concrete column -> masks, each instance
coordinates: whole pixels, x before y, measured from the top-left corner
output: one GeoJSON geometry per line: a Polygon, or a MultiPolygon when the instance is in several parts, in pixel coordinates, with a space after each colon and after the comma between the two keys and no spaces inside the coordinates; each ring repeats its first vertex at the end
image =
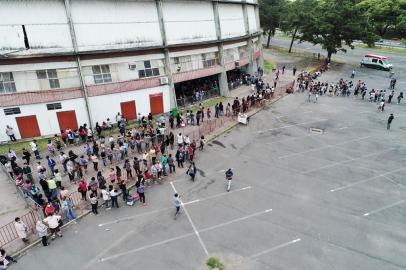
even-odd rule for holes
{"type": "Polygon", "coordinates": [[[64,0],[64,5],[70,31],[70,34],[75,56],[77,68],[79,76],[81,87],[84,97],[87,115],[88,116],[89,126],[92,130],[94,128],[92,119],[92,115],[90,109],[89,100],[86,83],[85,82],[82,69],[81,62],[78,52],[78,48],[76,36],[74,26],[72,19],[70,5],[70,0],[64,0]]]}
{"type": "Polygon", "coordinates": [[[229,90],[227,79],[227,73],[226,75],[224,56],[223,43],[221,40],[221,29],[219,15],[218,6],[218,2],[212,2],[213,6],[213,10],[215,22],[216,33],[218,44],[218,48],[219,64],[221,67],[221,71],[219,75],[219,83],[220,95],[223,96],[229,96],[230,91],[229,90]]]}
{"type": "Polygon", "coordinates": [[[247,72],[248,73],[251,75],[255,73],[256,69],[254,69],[253,60],[253,56],[254,50],[253,45],[252,38],[250,34],[249,27],[248,8],[247,9],[248,5],[245,0],[242,1],[243,5],[243,13],[245,29],[246,34],[249,38],[247,42],[248,53],[249,63],[248,67],[247,72]]]}
{"type": "Polygon", "coordinates": [[[259,11],[259,7],[257,4],[255,7],[255,11],[257,27],[258,31],[260,34],[258,38],[259,38],[258,43],[259,44],[259,48],[260,52],[261,52],[260,57],[257,61],[258,61],[258,65],[263,69],[264,69],[264,65],[263,48],[263,36],[262,31],[260,28],[260,20],[259,11]]]}
{"type": "Polygon", "coordinates": [[[162,0],[155,0],[157,11],[158,16],[161,35],[163,41],[165,60],[165,70],[168,77],[168,82],[170,98],[170,107],[171,109],[177,107],[176,95],[175,90],[172,71],[170,58],[169,53],[169,51],[167,47],[167,42],[165,26],[164,22],[162,4],[162,0]]]}

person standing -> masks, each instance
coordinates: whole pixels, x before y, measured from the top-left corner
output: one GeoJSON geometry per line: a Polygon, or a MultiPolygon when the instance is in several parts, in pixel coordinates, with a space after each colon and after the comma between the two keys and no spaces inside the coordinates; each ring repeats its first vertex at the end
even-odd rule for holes
{"type": "Polygon", "coordinates": [[[92,212],[93,214],[98,215],[98,203],[97,194],[96,196],[93,192],[90,196],[90,200],[92,212]]]}
{"type": "Polygon", "coordinates": [[[87,185],[86,181],[83,178],[79,184],[78,191],[81,193],[82,197],[81,199],[83,200],[87,200],[87,196],[86,198],[88,188],[87,185]]]}
{"type": "Polygon", "coordinates": [[[47,162],[48,162],[48,166],[50,169],[50,170],[52,177],[55,173],[55,168],[56,164],[55,160],[50,157],[51,156],[46,156],[47,162]]]}
{"type": "Polygon", "coordinates": [[[28,228],[26,224],[18,217],[15,218],[14,226],[19,237],[25,243],[29,242],[28,241],[27,236],[28,228]]]}
{"type": "Polygon", "coordinates": [[[195,165],[193,161],[192,161],[186,173],[190,176],[192,181],[196,180],[195,179],[196,171],[197,170],[195,165]]]}
{"type": "Polygon", "coordinates": [[[6,127],[6,131],[7,137],[8,135],[11,141],[16,141],[15,135],[13,129],[13,128],[8,125],[6,127]]]}
{"type": "Polygon", "coordinates": [[[394,115],[392,114],[391,113],[387,121],[387,130],[390,130],[390,127],[392,122],[394,118],[394,115]]]}
{"type": "Polygon", "coordinates": [[[36,230],[38,234],[38,235],[41,239],[43,246],[48,246],[47,236],[48,232],[48,227],[40,220],[38,220],[36,224],[36,230]]]}
{"type": "Polygon", "coordinates": [[[145,188],[142,182],[140,181],[138,181],[137,186],[137,192],[139,196],[140,202],[141,203],[144,205],[146,205],[145,198],[145,188]]]}
{"type": "Polygon", "coordinates": [[[32,151],[34,154],[36,158],[37,159],[41,159],[40,154],[38,148],[38,146],[35,139],[31,142],[30,143],[30,144],[32,151]]]}
{"type": "Polygon", "coordinates": [[[26,161],[27,164],[30,164],[31,153],[27,150],[25,149],[27,148],[23,148],[22,151],[22,159],[26,161]]]}
{"type": "Polygon", "coordinates": [[[103,204],[106,210],[110,210],[111,209],[109,205],[110,195],[108,191],[107,191],[105,186],[103,186],[101,191],[103,202],[103,204]]]}
{"type": "Polygon", "coordinates": [[[61,216],[57,215],[54,213],[52,213],[52,214],[48,216],[43,220],[48,226],[51,232],[52,236],[51,235],[52,240],[54,240],[57,234],[60,237],[62,237],[62,235],[60,231],[60,226],[61,216]]]}
{"type": "Polygon", "coordinates": [[[175,221],[177,218],[177,217],[180,213],[180,208],[182,203],[181,202],[180,197],[176,192],[173,197],[173,201],[176,211],[174,217],[175,221]]]}
{"type": "Polygon", "coordinates": [[[295,76],[297,69],[295,65],[293,68],[293,76],[295,76]]]}
{"type": "Polygon", "coordinates": [[[175,172],[175,167],[176,169],[174,162],[174,158],[173,160],[172,154],[169,154],[167,161],[169,166],[169,173],[175,172]]]}
{"type": "Polygon", "coordinates": [[[115,188],[111,187],[110,194],[111,199],[112,203],[112,208],[117,207],[115,208],[119,208],[118,199],[118,190],[115,188]]]}
{"type": "Polygon", "coordinates": [[[68,220],[68,221],[72,220],[76,218],[76,216],[73,210],[73,204],[72,200],[68,197],[65,197],[62,202],[62,206],[65,218],[69,219],[68,220]]]}
{"type": "Polygon", "coordinates": [[[92,153],[90,157],[93,164],[94,171],[97,172],[98,170],[98,164],[99,160],[96,154],[94,153],[92,153]]]}

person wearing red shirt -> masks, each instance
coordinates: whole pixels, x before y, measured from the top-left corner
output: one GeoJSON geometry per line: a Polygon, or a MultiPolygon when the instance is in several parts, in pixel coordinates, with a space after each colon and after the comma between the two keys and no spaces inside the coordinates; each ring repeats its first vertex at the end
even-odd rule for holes
{"type": "Polygon", "coordinates": [[[82,200],[88,201],[87,200],[87,196],[86,198],[88,188],[87,185],[86,181],[83,178],[79,184],[78,190],[81,194],[82,196],[82,200]]]}

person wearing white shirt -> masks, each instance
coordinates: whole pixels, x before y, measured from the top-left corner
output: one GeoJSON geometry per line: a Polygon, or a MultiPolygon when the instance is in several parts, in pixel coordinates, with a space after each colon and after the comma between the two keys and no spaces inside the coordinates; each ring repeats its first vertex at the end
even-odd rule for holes
{"type": "Polygon", "coordinates": [[[15,221],[14,225],[17,233],[19,237],[24,243],[28,242],[27,236],[28,228],[24,222],[18,217],[14,219],[16,220],[15,221]]]}
{"type": "Polygon", "coordinates": [[[110,193],[106,190],[105,186],[104,188],[102,188],[101,192],[103,201],[103,205],[104,205],[106,210],[112,209],[109,207],[110,193]]]}
{"type": "Polygon", "coordinates": [[[62,235],[60,231],[60,225],[59,223],[61,219],[61,216],[57,215],[54,212],[53,214],[47,217],[43,220],[48,226],[52,234],[52,239],[55,239],[56,234],[57,235],[60,237],[62,237],[62,235]]]}
{"type": "Polygon", "coordinates": [[[16,141],[15,135],[13,129],[13,128],[8,125],[6,127],[6,135],[9,136],[11,141],[16,141]]]}
{"type": "Polygon", "coordinates": [[[187,134],[185,138],[184,137],[184,142],[186,145],[190,145],[191,142],[189,137],[187,134]]]}
{"type": "Polygon", "coordinates": [[[179,133],[177,136],[177,142],[179,147],[180,147],[182,146],[184,142],[184,138],[182,134],[183,133],[179,133]]]}

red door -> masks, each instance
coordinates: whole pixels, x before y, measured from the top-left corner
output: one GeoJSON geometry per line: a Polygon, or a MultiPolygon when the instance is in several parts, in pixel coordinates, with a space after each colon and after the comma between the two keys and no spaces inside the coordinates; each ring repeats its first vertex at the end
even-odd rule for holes
{"type": "Polygon", "coordinates": [[[126,101],[128,102],[124,102],[120,103],[121,108],[121,112],[122,116],[128,120],[132,120],[136,119],[136,105],[135,101],[126,101]]]}
{"type": "Polygon", "coordinates": [[[71,111],[65,111],[57,112],[57,116],[59,124],[60,130],[64,130],[67,128],[71,128],[69,129],[76,130],[78,127],[77,120],[75,111],[73,110],[71,111]]]}
{"type": "Polygon", "coordinates": [[[21,138],[29,138],[41,136],[40,130],[38,124],[37,119],[35,115],[29,115],[31,116],[16,117],[16,121],[20,132],[21,138]]]}
{"type": "Polygon", "coordinates": [[[158,114],[162,114],[164,112],[163,99],[163,94],[161,93],[157,94],[151,94],[150,97],[150,105],[151,113],[154,115],[158,114]]]}

